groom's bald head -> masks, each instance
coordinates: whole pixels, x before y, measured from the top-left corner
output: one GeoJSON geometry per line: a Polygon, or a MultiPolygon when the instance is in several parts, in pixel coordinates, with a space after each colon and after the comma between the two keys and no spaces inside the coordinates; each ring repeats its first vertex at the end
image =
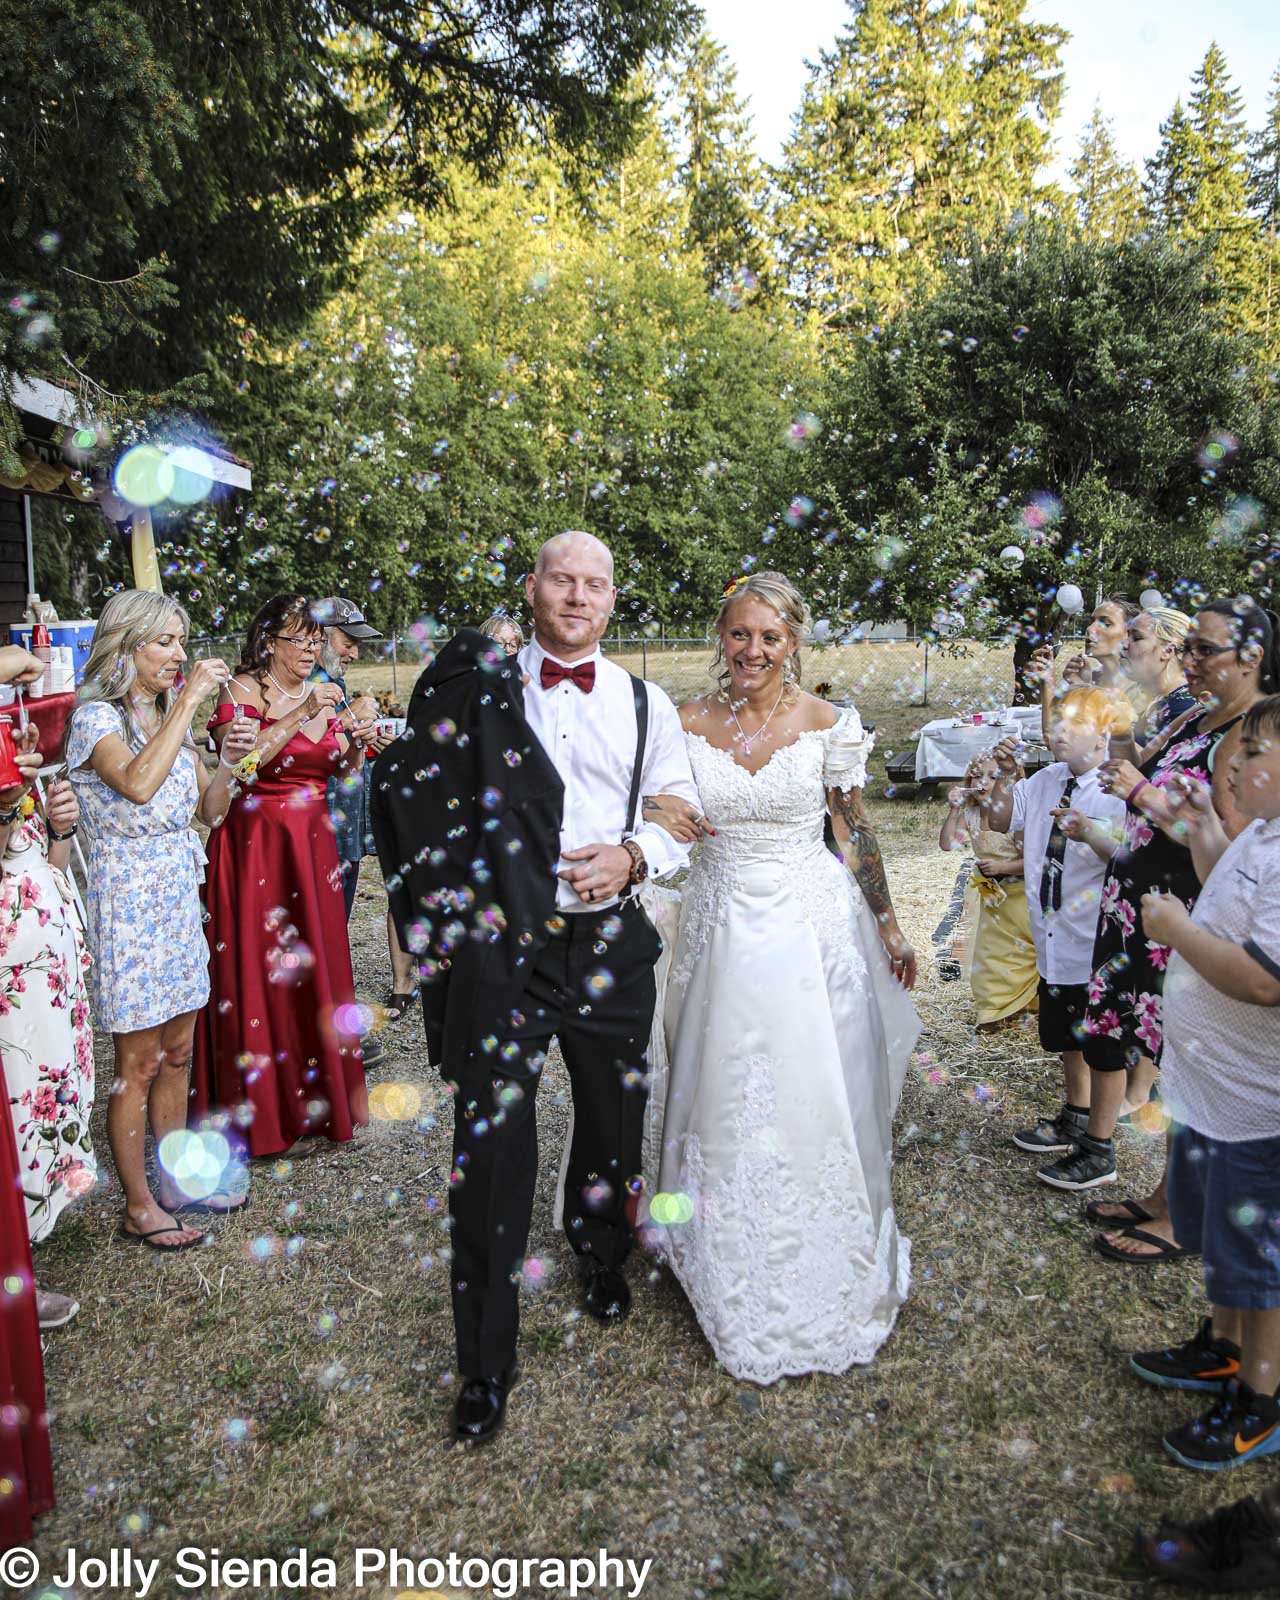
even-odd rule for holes
{"type": "Polygon", "coordinates": [[[598,538],[584,531],[571,530],[547,540],[538,552],[534,571],[526,577],[526,596],[533,613],[535,636],[540,646],[559,659],[569,663],[591,655],[608,624],[616,595],[611,551],[598,538]]]}
{"type": "Polygon", "coordinates": [[[614,565],[612,553],[600,539],[586,531],[568,530],[545,541],[537,555],[534,571],[535,577],[539,576],[550,566],[572,559],[575,565],[584,564],[602,566],[612,585],[614,565]]]}

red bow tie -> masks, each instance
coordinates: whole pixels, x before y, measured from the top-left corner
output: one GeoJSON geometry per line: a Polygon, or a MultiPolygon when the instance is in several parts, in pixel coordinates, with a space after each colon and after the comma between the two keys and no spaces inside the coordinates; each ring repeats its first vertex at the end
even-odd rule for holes
{"type": "Polygon", "coordinates": [[[541,667],[541,686],[545,689],[549,689],[566,680],[573,682],[582,693],[590,693],[594,687],[596,672],[595,661],[588,661],[568,668],[553,660],[544,658],[541,667]]]}

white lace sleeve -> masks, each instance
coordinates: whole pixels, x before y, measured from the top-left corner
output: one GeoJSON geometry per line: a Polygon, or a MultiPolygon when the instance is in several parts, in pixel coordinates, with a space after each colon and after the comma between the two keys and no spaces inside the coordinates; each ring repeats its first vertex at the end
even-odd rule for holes
{"type": "Polygon", "coordinates": [[[825,788],[844,791],[865,786],[867,779],[867,760],[875,744],[875,733],[865,734],[857,710],[849,707],[831,729],[827,739],[823,779],[825,788]]]}

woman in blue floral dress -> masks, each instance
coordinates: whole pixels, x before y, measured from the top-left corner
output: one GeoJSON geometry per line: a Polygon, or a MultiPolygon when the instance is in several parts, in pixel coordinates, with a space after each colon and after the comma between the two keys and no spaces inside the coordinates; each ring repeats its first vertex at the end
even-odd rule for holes
{"type": "Polygon", "coordinates": [[[192,815],[215,828],[230,807],[234,764],[253,747],[254,730],[247,722],[231,731],[216,773],[210,776],[191,741],[190,724],[197,710],[229,677],[225,662],[198,660],[178,693],[174,686],[184,663],[188,618],[175,601],[153,592],[127,591],[111,598],[99,619],[66,742],[66,757],[88,838],[88,912],[93,1004],[97,1024],[114,1035],[116,1077],[108,1110],[108,1137],[126,1198],[122,1237],[164,1251],[197,1245],[201,1232],[176,1218],[183,1211],[227,1212],[244,1202],[208,1171],[207,1151],[186,1152],[186,1167],[168,1155],[185,1141],[161,1147],[167,1136],[185,1131],[194,1019],[209,997],[208,958],[199,894],[205,858],[192,815]],[[158,1199],[148,1186],[144,1150],[148,1113],[158,1152],[158,1199]]]}

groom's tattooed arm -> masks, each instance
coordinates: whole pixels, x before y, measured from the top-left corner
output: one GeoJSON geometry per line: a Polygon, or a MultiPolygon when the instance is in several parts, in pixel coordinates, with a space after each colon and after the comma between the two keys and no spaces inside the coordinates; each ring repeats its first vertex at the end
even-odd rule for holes
{"type": "Polygon", "coordinates": [[[834,789],[829,792],[828,801],[838,838],[841,831],[847,834],[851,852],[850,865],[870,909],[879,922],[894,915],[879,842],[864,806],[860,789],[845,791],[834,789]]]}

